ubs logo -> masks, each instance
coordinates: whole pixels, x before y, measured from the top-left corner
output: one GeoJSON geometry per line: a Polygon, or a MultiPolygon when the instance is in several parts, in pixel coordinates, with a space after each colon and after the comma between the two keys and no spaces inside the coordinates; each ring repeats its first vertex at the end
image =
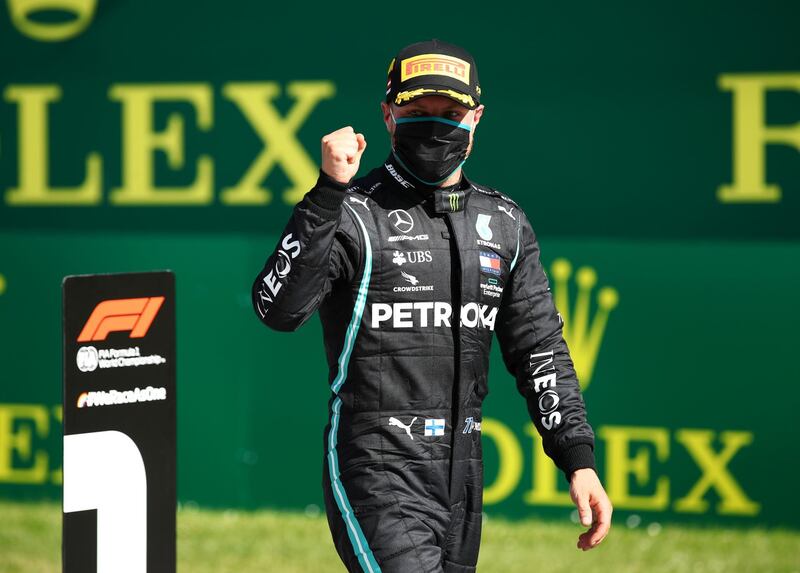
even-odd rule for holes
{"type": "Polygon", "coordinates": [[[419,250],[420,251],[394,251],[392,261],[399,266],[408,263],[432,262],[432,255],[430,250],[423,251],[419,250]]]}

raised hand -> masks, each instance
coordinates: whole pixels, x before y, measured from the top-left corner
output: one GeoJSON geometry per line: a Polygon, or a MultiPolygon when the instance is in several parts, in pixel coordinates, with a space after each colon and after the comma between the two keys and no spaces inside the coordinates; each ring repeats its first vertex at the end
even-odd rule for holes
{"type": "Polygon", "coordinates": [[[326,135],[321,139],[322,155],[322,170],[332,178],[342,183],[347,183],[354,177],[358,170],[361,157],[366,147],[366,141],[363,134],[354,132],[352,126],[346,126],[326,135]]]}

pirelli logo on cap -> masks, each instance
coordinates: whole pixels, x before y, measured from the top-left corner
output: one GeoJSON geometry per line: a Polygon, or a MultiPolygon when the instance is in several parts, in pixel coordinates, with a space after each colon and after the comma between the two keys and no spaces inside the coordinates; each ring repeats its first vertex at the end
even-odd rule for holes
{"type": "Polygon", "coordinates": [[[469,81],[470,63],[455,57],[439,54],[421,54],[410,58],[403,59],[400,64],[401,70],[401,81],[424,75],[444,75],[461,81],[469,86],[469,81]]]}

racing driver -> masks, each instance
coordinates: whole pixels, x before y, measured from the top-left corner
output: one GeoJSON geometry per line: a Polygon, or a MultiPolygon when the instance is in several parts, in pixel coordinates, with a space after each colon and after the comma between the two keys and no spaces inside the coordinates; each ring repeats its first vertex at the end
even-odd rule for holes
{"type": "Polygon", "coordinates": [[[476,570],[481,530],[483,473],[481,442],[481,405],[486,394],[490,344],[496,332],[506,368],[514,377],[547,454],[565,475],[582,524],[590,528],[579,536],[577,546],[585,551],[599,544],[609,531],[612,507],[595,470],[594,438],[567,345],[562,337],[562,318],[554,306],[535,234],[523,208],[506,194],[468,179],[463,171],[483,109],[476,65],[470,54],[458,46],[434,39],[403,47],[389,65],[383,117],[391,137],[391,150],[383,164],[356,178],[366,140],[349,125],[322,137],[322,164],[316,184],[295,207],[279,241],[252,285],[252,303],[262,323],[278,331],[296,331],[319,308],[329,369],[329,421],[324,430],[323,485],[328,521],[338,554],[349,571],[413,573],[468,573],[476,570]]]}

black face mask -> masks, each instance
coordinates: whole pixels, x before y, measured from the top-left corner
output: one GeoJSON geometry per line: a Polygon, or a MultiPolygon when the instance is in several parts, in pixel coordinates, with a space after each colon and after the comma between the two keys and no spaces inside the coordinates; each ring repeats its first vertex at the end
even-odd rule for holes
{"type": "Polygon", "coordinates": [[[403,117],[395,119],[394,144],[392,151],[398,162],[415,178],[428,185],[438,185],[465,163],[470,133],[473,126],[444,118],[432,116],[424,117],[403,117]]]}

